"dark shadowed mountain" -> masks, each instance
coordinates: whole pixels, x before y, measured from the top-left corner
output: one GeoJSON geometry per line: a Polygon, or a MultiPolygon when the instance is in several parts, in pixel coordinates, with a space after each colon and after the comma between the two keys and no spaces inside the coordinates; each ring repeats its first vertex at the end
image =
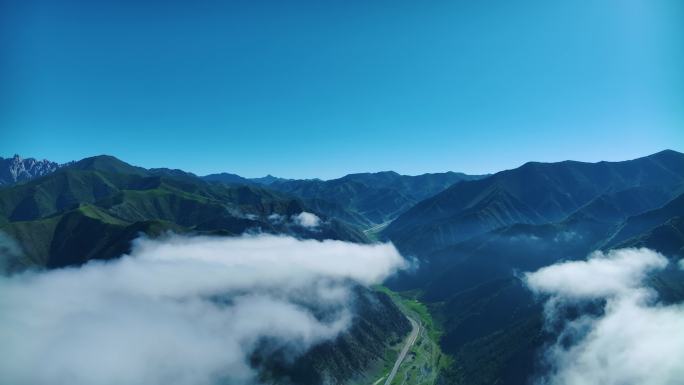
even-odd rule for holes
{"type": "Polygon", "coordinates": [[[503,171],[482,179],[458,183],[433,197],[421,202],[400,216],[384,230],[383,235],[396,243],[405,251],[423,254],[430,250],[435,250],[499,228],[515,224],[543,224],[561,221],[578,210],[588,205],[587,212],[593,211],[600,215],[600,210],[612,211],[613,216],[633,214],[634,210],[653,209],[664,200],[673,198],[681,189],[684,182],[684,154],[668,150],[649,156],[629,161],[589,163],[570,161],[555,163],[544,163],[530,162],[516,169],[503,171]]]}
{"type": "Polygon", "coordinates": [[[40,176],[46,175],[55,171],[61,166],[57,163],[46,160],[37,160],[33,158],[23,158],[18,155],[15,155],[11,158],[4,158],[0,157],[0,186],[5,185],[13,184],[18,182],[27,181],[40,176]]]}
{"type": "MultiPolygon", "coordinates": [[[[673,151],[666,151],[632,161],[591,163],[567,162],[545,164],[529,163],[517,169],[504,171],[482,180],[462,182],[418,204],[397,219],[385,230],[384,235],[395,242],[405,254],[415,255],[422,261],[417,274],[400,276],[391,285],[394,289],[420,289],[422,299],[443,324],[442,348],[454,357],[454,365],[443,373],[443,384],[526,384],[535,368],[539,348],[552,337],[542,329],[542,309],[518,278],[518,273],[533,270],[563,260],[583,258],[593,250],[620,247],[645,246],[663,253],[674,261],[684,258],[683,207],[684,155],[673,151]]],[[[653,277],[653,287],[664,297],[676,302],[684,299],[684,275],[676,268],[653,277]]]]}
{"type": "Polygon", "coordinates": [[[662,231],[666,228],[673,230],[675,233],[680,226],[679,224],[684,215],[684,192],[663,206],[656,209],[647,211],[637,215],[628,218],[619,225],[614,232],[605,243],[605,247],[612,247],[622,244],[638,244],[639,242],[634,240],[643,237],[645,233],[652,237],[654,231],[658,232],[662,231]]]}
{"type": "MultiPolygon", "coordinates": [[[[422,291],[422,300],[429,304],[436,317],[442,320],[444,331],[442,348],[454,357],[454,366],[444,372],[444,384],[525,384],[537,370],[539,348],[556,338],[542,328],[542,309],[538,302],[518,278],[518,273],[534,270],[562,260],[581,259],[594,250],[627,247],[647,247],[662,253],[676,263],[684,257],[684,223],[681,210],[676,209],[683,199],[680,195],[660,208],[623,219],[616,218],[614,222],[589,220],[577,221],[577,217],[552,224],[538,225],[518,224],[492,231],[455,244],[425,256],[425,270],[420,278],[401,282],[422,291]],[[631,237],[618,243],[626,234],[627,228],[631,237]]],[[[684,300],[684,272],[674,267],[652,277],[651,285],[666,301],[677,302],[684,300]]]]}

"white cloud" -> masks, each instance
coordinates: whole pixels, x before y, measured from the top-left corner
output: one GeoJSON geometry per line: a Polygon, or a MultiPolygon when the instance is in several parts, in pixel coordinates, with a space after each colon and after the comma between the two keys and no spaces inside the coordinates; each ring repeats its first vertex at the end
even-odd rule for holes
{"type": "Polygon", "coordinates": [[[40,272],[29,272],[0,279],[0,384],[26,385],[191,384],[244,384],[254,381],[254,373],[247,359],[261,339],[270,338],[296,355],[315,343],[332,338],[347,328],[353,315],[350,306],[350,281],[366,285],[377,283],[403,266],[404,261],[391,244],[361,245],[329,240],[318,241],[268,235],[251,235],[233,238],[173,236],[161,241],[142,239],[136,241],[131,254],[110,262],[92,262],[82,267],[40,272]],[[315,316],[315,309],[325,311],[326,317],[315,316]]]}
{"type": "Polygon", "coordinates": [[[527,274],[526,279],[529,287],[535,291],[561,296],[565,298],[584,299],[600,298],[617,295],[641,286],[643,277],[652,270],[664,268],[667,264],[667,259],[656,252],[646,249],[623,249],[611,251],[605,254],[599,251],[592,253],[586,261],[574,261],[561,263],[539,269],[537,272],[527,274]]]}
{"type": "Polygon", "coordinates": [[[537,384],[552,385],[590,385],[597,384],[612,385],[633,384],[670,385],[681,384],[684,373],[684,308],[681,304],[665,305],[658,303],[656,294],[644,285],[644,280],[649,273],[666,267],[667,259],[656,252],[646,249],[621,249],[604,254],[599,252],[593,253],[587,261],[566,262],[547,267],[526,275],[526,283],[535,292],[548,295],[546,321],[551,324],[560,322],[563,326],[557,340],[545,352],[545,358],[550,367],[549,372],[537,380],[537,384]],[[581,315],[571,320],[563,319],[559,310],[566,306],[601,300],[602,312],[581,315]]]}
{"type": "Polygon", "coordinates": [[[563,231],[558,233],[554,236],[553,241],[557,243],[561,242],[565,243],[583,239],[582,235],[574,231],[563,231]]]}
{"type": "Polygon", "coordinates": [[[302,212],[292,216],[293,222],[298,225],[303,227],[312,229],[317,228],[320,224],[321,220],[318,216],[312,213],[306,212],[302,212]]]}
{"type": "Polygon", "coordinates": [[[270,222],[275,224],[279,224],[283,222],[284,217],[281,215],[277,213],[272,213],[267,217],[270,222]]]}

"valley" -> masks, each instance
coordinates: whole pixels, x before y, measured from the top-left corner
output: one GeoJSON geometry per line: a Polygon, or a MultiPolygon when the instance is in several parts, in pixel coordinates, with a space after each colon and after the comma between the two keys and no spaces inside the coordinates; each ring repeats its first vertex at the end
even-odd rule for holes
{"type": "Polygon", "coordinates": [[[425,306],[407,293],[395,293],[384,287],[380,287],[379,290],[388,294],[412,324],[412,332],[406,337],[406,341],[389,373],[384,375],[381,382],[387,385],[398,384],[436,384],[441,370],[448,366],[449,358],[442,353],[439,343],[441,332],[439,327],[435,322],[425,306]]]}
{"type": "MultiPolygon", "coordinates": [[[[412,349],[421,330],[420,324],[413,319],[412,318],[408,318],[411,324],[411,331],[408,336],[406,340],[405,344],[402,348],[390,372],[384,381],[385,385],[391,385],[400,367],[404,362],[407,353],[412,349]]],[[[382,378],[378,380],[379,382],[382,378]]]]}

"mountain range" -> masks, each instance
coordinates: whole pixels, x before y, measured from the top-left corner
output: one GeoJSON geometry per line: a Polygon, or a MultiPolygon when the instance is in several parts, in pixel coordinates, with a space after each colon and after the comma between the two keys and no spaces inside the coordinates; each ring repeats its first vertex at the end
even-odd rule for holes
{"type": "MultiPolygon", "coordinates": [[[[393,276],[386,286],[424,304],[435,322],[433,333],[452,363],[442,368],[437,384],[525,384],[536,370],[536,358],[540,348],[552,338],[542,326],[543,310],[518,275],[562,260],[583,259],[590,251],[645,246],[660,252],[675,262],[684,258],[684,154],[669,150],[629,161],[588,163],[573,161],[550,163],[529,162],[517,168],[486,175],[469,175],[453,172],[408,176],[390,172],[352,174],[333,180],[292,180],[269,176],[251,179],[228,173],[200,176],[180,170],[136,167],[110,156],[96,156],[61,166],[53,162],[15,158],[1,160],[0,230],[15,240],[23,252],[10,264],[10,269],[53,268],[82,264],[94,258],[109,259],[127,252],[131,241],[141,233],[154,237],[168,232],[233,235],[251,231],[293,235],[300,238],[337,239],[355,242],[392,241],[403,255],[416,260],[416,269],[393,276]],[[293,219],[305,211],[321,219],[315,228],[304,226],[293,219]]],[[[351,332],[332,344],[319,347],[290,367],[274,361],[265,366],[272,376],[286,377],[295,383],[319,384],[322,373],[333,373],[332,383],[349,383],[363,372],[366,363],[379,361],[385,348],[408,333],[409,327],[401,313],[384,294],[375,291],[358,293],[363,311],[351,332]]],[[[665,298],[676,302],[684,299],[684,276],[672,271],[653,277],[652,286],[665,298]]]]}
{"type": "MultiPolygon", "coordinates": [[[[478,180],[459,183],[421,202],[401,215],[382,232],[382,237],[393,241],[404,254],[416,256],[421,266],[417,274],[406,274],[395,279],[390,286],[397,290],[420,290],[422,299],[443,324],[442,348],[455,359],[454,365],[444,373],[444,384],[524,384],[535,371],[539,350],[551,338],[542,327],[543,310],[519,278],[519,272],[530,271],[564,260],[581,259],[594,250],[645,246],[663,253],[675,262],[684,258],[684,154],[671,151],[664,151],[631,161],[588,163],[567,161],[556,163],[531,163],[478,180]]],[[[681,301],[684,297],[684,275],[679,271],[670,271],[653,279],[661,296],[681,301]]]]}
{"type": "Polygon", "coordinates": [[[17,182],[25,181],[51,173],[57,170],[61,166],[58,163],[46,160],[37,160],[33,158],[27,158],[25,159],[16,154],[10,158],[4,158],[0,157],[0,186],[13,184],[17,182]]]}
{"type": "Polygon", "coordinates": [[[299,235],[322,239],[326,238],[365,242],[365,237],[360,231],[333,218],[321,216],[323,220],[318,228],[310,229],[297,225],[288,218],[310,209],[299,199],[253,185],[229,185],[208,183],[190,174],[176,170],[162,169],[146,169],[130,165],[113,157],[99,156],[81,160],[41,177],[0,190],[0,229],[21,243],[24,252],[21,260],[12,262],[18,267],[27,266],[60,267],[84,262],[93,258],[109,259],[127,252],[130,241],[140,234],[158,235],[166,231],[212,234],[238,234],[252,230],[299,235]]]}
{"type": "Polygon", "coordinates": [[[434,196],[421,202],[399,217],[384,231],[384,235],[407,250],[434,250],[497,229],[515,224],[542,224],[562,221],[573,215],[588,217],[598,216],[600,220],[612,220],[616,216],[626,216],[658,207],[682,192],[684,181],[684,167],[681,154],[671,151],[664,151],[654,155],[626,162],[611,162],[589,163],[569,161],[557,163],[544,163],[530,162],[516,169],[503,171],[483,179],[457,184],[434,196]]]}
{"type": "Polygon", "coordinates": [[[337,211],[346,210],[355,216],[346,218],[350,223],[368,227],[380,225],[393,220],[417,203],[442,191],[459,181],[474,180],[484,177],[479,175],[469,175],[453,172],[426,174],[414,176],[401,175],[395,172],[388,172],[350,174],[338,179],[324,181],[318,180],[299,180],[279,181],[269,184],[270,188],[303,198],[320,209],[334,215],[337,211]],[[331,202],[334,206],[328,206],[331,202]]]}

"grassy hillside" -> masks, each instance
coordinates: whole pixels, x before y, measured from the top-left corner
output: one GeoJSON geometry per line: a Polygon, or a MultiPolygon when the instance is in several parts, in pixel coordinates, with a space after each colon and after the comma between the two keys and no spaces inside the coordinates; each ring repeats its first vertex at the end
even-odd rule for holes
{"type": "Polygon", "coordinates": [[[364,242],[368,240],[360,231],[337,220],[323,216],[321,225],[316,229],[298,226],[289,218],[303,211],[316,211],[306,206],[301,200],[257,186],[212,184],[188,174],[165,169],[147,170],[129,165],[115,158],[103,156],[83,160],[43,177],[24,183],[0,189],[0,229],[18,241],[23,250],[23,256],[10,264],[15,269],[30,266],[57,267],[81,263],[94,258],[103,259],[114,258],[128,251],[130,241],[142,234],[155,236],[167,231],[212,234],[237,235],[250,230],[290,234],[303,237],[322,239],[327,238],[364,242]]]}
{"type": "MultiPolygon", "coordinates": [[[[103,156],[83,160],[45,176],[23,183],[0,189],[0,230],[18,242],[24,252],[9,263],[11,271],[30,267],[58,268],[69,265],[80,265],[90,260],[116,258],[129,251],[131,241],[143,234],[155,237],[170,231],[180,233],[235,235],[251,230],[319,239],[338,239],[359,242],[368,241],[363,233],[343,222],[318,213],[299,199],[255,185],[230,185],[206,182],[190,174],[177,170],[159,169],[149,170],[129,165],[113,157],[103,156]],[[291,217],[305,211],[317,213],[322,221],[316,228],[308,228],[297,224],[291,217]]],[[[261,370],[264,380],[278,384],[320,384],[324,379],[331,383],[351,383],[368,379],[369,374],[386,365],[387,352],[400,343],[411,327],[409,322],[386,294],[356,286],[354,293],[355,316],[350,330],[334,340],[315,347],[302,357],[280,357],[277,352],[266,349],[254,354],[252,364],[261,370]]]]}

